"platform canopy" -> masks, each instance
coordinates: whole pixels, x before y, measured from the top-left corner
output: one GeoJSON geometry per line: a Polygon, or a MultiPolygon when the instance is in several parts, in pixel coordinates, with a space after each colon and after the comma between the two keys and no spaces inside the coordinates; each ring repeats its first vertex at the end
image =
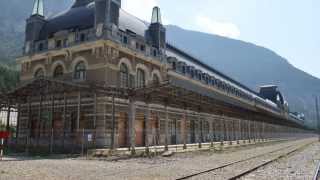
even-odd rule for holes
{"type": "Polygon", "coordinates": [[[0,106],[1,102],[5,106],[10,100],[10,104],[24,103],[28,101],[28,97],[36,97],[50,95],[61,96],[61,98],[64,94],[80,92],[84,94],[97,94],[101,96],[106,96],[126,99],[130,99],[135,101],[139,101],[151,104],[159,104],[175,108],[186,109],[201,113],[213,114],[223,116],[228,116],[267,122],[286,125],[297,126],[301,126],[294,122],[270,113],[259,110],[254,107],[225,95],[219,94],[213,91],[195,84],[189,81],[171,77],[167,80],[159,83],[153,83],[149,84],[145,87],[133,89],[122,88],[110,86],[104,83],[91,82],[87,81],[81,82],[73,82],[41,77],[27,82],[25,82],[12,91],[5,95],[0,95],[0,106]]]}
{"type": "Polygon", "coordinates": [[[233,116],[247,118],[246,116],[249,111],[243,103],[234,101],[227,101],[226,97],[221,96],[214,92],[206,89],[187,81],[176,78],[169,77],[169,79],[160,83],[154,83],[142,88],[135,89],[130,97],[137,101],[141,101],[152,104],[161,104],[167,106],[178,108],[182,108],[198,112],[221,115],[231,115],[233,116]]]}
{"type": "Polygon", "coordinates": [[[196,112],[219,115],[222,116],[228,116],[245,119],[249,119],[253,120],[266,122],[283,125],[289,125],[295,127],[301,127],[302,125],[293,121],[291,121],[283,117],[269,112],[261,109],[257,109],[252,103],[251,105],[244,102],[239,101],[226,95],[220,94],[206,88],[193,83],[189,81],[173,77],[169,77],[169,79],[160,83],[154,83],[142,88],[135,89],[129,96],[137,101],[142,101],[151,104],[160,104],[171,107],[188,109],[196,112]]]}
{"type": "Polygon", "coordinates": [[[9,98],[11,102],[15,102],[24,101],[30,96],[51,95],[55,95],[59,94],[62,95],[65,93],[72,93],[79,92],[90,93],[94,93],[103,95],[108,96],[112,96],[120,98],[128,98],[130,90],[129,89],[113,87],[114,86],[108,86],[102,83],[92,82],[87,81],[83,82],[71,82],[55,79],[41,77],[41,78],[34,79],[27,82],[25,82],[20,85],[15,89],[7,94],[6,93],[6,98],[9,98]]]}

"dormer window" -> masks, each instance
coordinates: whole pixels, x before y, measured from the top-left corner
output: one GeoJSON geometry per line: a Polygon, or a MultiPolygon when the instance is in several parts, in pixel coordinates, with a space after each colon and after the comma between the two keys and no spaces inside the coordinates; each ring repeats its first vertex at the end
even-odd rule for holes
{"type": "Polygon", "coordinates": [[[141,51],[145,51],[146,48],[145,45],[141,45],[140,48],[141,51]]]}
{"type": "Polygon", "coordinates": [[[194,78],[195,75],[194,70],[191,69],[190,72],[191,78],[194,78]]]}
{"type": "Polygon", "coordinates": [[[182,73],[185,74],[186,74],[186,66],[184,64],[182,67],[182,73]]]}
{"type": "Polygon", "coordinates": [[[197,71],[198,80],[201,81],[202,79],[202,75],[201,71],[197,71]]]}
{"type": "Polygon", "coordinates": [[[128,44],[128,37],[127,36],[123,36],[122,41],[124,44],[128,44]]]}
{"type": "Polygon", "coordinates": [[[206,84],[209,84],[209,80],[208,76],[205,76],[205,80],[206,84]]]}
{"type": "Polygon", "coordinates": [[[62,46],[62,41],[60,40],[56,40],[56,46],[55,47],[57,48],[61,48],[62,46]]]}
{"type": "Polygon", "coordinates": [[[39,43],[38,47],[38,51],[43,51],[44,47],[43,43],[39,43]]]}
{"type": "Polygon", "coordinates": [[[188,67],[190,66],[186,67],[186,73],[189,74],[190,74],[190,67],[188,67]]]}
{"type": "Polygon", "coordinates": [[[86,34],[82,33],[80,35],[80,42],[82,42],[86,41],[86,34]]]}
{"type": "Polygon", "coordinates": [[[172,69],[175,70],[176,70],[176,62],[172,62],[172,69]]]}
{"type": "Polygon", "coordinates": [[[156,58],[157,54],[157,50],[155,48],[153,51],[153,56],[155,56],[156,58]]]}
{"type": "Polygon", "coordinates": [[[68,43],[68,39],[64,39],[63,42],[63,47],[67,47],[68,43]]]}

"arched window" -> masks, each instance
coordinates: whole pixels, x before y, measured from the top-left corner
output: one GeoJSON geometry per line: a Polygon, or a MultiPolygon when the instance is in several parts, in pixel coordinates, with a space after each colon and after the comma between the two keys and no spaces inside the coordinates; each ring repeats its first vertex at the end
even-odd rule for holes
{"type": "Polygon", "coordinates": [[[129,86],[129,74],[128,67],[124,64],[122,63],[120,66],[120,84],[121,88],[128,88],[129,86]]]}
{"type": "Polygon", "coordinates": [[[139,69],[137,71],[137,87],[140,88],[145,87],[146,83],[145,82],[145,72],[143,70],[139,69]]]}
{"type": "Polygon", "coordinates": [[[37,69],[37,70],[34,75],[35,78],[39,78],[44,77],[44,70],[41,68],[37,69]]]}
{"type": "Polygon", "coordinates": [[[152,82],[153,80],[153,84],[159,84],[160,82],[160,77],[159,79],[158,75],[154,74],[153,78],[152,82]]]}
{"type": "Polygon", "coordinates": [[[85,80],[86,78],[86,67],[84,63],[85,62],[80,62],[75,66],[74,75],[74,79],[79,80],[85,80]]]}
{"type": "Polygon", "coordinates": [[[64,72],[63,71],[63,67],[60,65],[58,65],[54,70],[53,77],[56,78],[63,76],[64,72]]]}

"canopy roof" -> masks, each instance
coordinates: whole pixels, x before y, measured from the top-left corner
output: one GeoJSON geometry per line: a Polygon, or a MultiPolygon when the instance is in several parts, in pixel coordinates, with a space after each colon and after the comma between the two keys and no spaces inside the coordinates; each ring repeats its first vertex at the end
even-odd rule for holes
{"type": "Polygon", "coordinates": [[[88,81],[81,83],[73,82],[69,82],[61,80],[46,78],[37,78],[22,84],[14,90],[6,95],[7,99],[9,97],[11,102],[15,102],[26,101],[27,98],[31,96],[47,95],[54,94],[60,94],[78,92],[82,92],[95,93],[102,94],[108,96],[113,96],[121,98],[129,98],[129,89],[120,88],[108,86],[94,82],[88,82],[88,81]]]}

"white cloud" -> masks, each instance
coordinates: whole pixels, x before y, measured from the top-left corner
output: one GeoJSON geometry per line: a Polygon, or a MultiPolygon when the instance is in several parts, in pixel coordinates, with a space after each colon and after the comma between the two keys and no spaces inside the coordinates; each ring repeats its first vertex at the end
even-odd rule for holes
{"type": "Polygon", "coordinates": [[[240,32],[239,28],[235,24],[228,22],[221,22],[215,21],[206,16],[201,15],[197,16],[196,16],[195,22],[196,21],[197,30],[208,33],[210,33],[214,34],[231,38],[237,38],[240,36],[240,32]]]}
{"type": "Polygon", "coordinates": [[[139,18],[148,22],[150,22],[152,14],[152,10],[154,6],[158,6],[158,4],[157,0],[123,0],[122,3],[122,7],[128,12],[139,18]]]}

